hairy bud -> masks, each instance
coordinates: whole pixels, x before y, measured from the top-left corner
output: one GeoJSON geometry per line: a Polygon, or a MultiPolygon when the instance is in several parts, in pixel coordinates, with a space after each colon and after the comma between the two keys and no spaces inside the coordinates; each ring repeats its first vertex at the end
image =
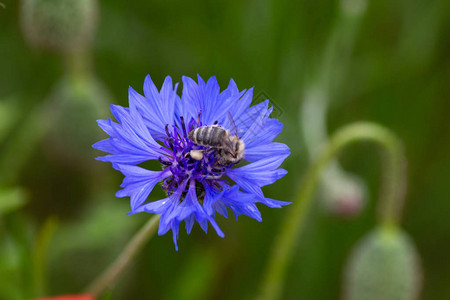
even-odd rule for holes
{"type": "Polygon", "coordinates": [[[107,116],[106,105],[110,100],[109,94],[105,87],[98,81],[94,78],[83,79],[71,78],[63,78],[56,86],[50,96],[51,108],[50,114],[52,119],[52,124],[48,138],[49,140],[48,146],[52,157],[56,158],[66,164],[74,165],[78,167],[83,167],[83,165],[92,165],[90,162],[96,152],[89,146],[102,137],[104,137],[101,131],[98,130],[96,120],[107,116]]]}
{"type": "Polygon", "coordinates": [[[94,35],[97,16],[97,4],[96,0],[22,0],[21,22],[24,33],[27,40],[32,46],[66,53],[84,50],[90,43],[94,35]]]}
{"type": "Polygon", "coordinates": [[[346,274],[344,292],[344,299],[349,300],[411,300],[418,299],[421,283],[421,274],[419,266],[419,258],[414,246],[407,234],[397,229],[384,229],[378,229],[366,236],[357,246],[350,259],[346,274]]]}

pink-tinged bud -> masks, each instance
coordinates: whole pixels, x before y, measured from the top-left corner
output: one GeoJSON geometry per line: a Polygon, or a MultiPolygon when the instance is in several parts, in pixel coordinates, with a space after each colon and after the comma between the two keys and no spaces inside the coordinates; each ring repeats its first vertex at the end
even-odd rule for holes
{"type": "Polygon", "coordinates": [[[323,187],[322,192],[322,198],[325,204],[326,209],[332,214],[344,218],[352,218],[358,216],[365,206],[366,192],[366,186],[359,178],[339,169],[332,169],[327,171],[323,177],[322,184],[323,187]]]}

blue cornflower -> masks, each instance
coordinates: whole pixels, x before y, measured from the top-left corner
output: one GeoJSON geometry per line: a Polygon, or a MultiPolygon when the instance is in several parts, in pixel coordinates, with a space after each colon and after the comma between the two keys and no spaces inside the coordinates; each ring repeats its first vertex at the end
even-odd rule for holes
{"type": "Polygon", "coordinates": [[[278,168],[290,153],[289,148],[284,144],[271,141],[282,131],[282,125],[278,120],[269,118],[272,111],[267,100],[251,107],[253,89],[239,91],[234,81],[230,80],[228,88],[221,92],[216,77],[211,77],[206,83],[198,75],[198,84],[190,77],[183,77],[183,89],[181,99],[176,92],[178,84],[173,85],[171,77],[167,76],[160,91],[156,87],[148,75],[144,84],[144,97],[129,87],[129,108],[111,104],[111,111],[118,123],[111,120],[99,120],[98,124],[110,137],[93,145],[97,149],[111,154],[96,159],[112,163],[114,167],[125,175],[120,191],[116,192],[116,197],[131,197],[131,214],[142,212],[161,214],[158,234],[161,235],[172,229],[176,250],[180,222],[184,220],[187,233],[189,234],[196,219],[206,233],[209,221],[219,236],[225,236],[214,219],[216,211],[227,218],[227,208],[231,209],[236,216],[243,214],[262,222],[261,214],[255,204],[261,203],[271,207],[279,207],[290,203],[266,198],[260,188],[273,183],[285,175],[288,171],[278,168]],[[225,151],[221,148],[194,142],[195,138],[189,138],[189,133],[198,128],[213,125],[227,131],[228,136],[238,136],[244,150],[244,161],[235,164],[219,163],[225,151]],[[168,197],[157,201],[146,202],[149,195],[158,182],[166,192],[168,197]],[[137,165],[150,160],[157,160],[162,164],[162,170],[154,171],[145,169],[137,165]]]}

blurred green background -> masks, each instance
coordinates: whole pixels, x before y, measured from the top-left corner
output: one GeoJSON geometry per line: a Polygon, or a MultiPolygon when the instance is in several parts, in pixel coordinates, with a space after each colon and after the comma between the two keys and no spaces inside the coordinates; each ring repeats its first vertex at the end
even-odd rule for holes
{"type": "MultiPolygon", "coordinates": [[[[240,89],[255,86],[255,94],[264,93],[280,109],[284,130],[277,140],[291,146],[292,154],[283,165],[289,172],[286,177],[263,190],[268,197],[292,202],[309,162],[299,118],[304,95],[314,84],[329,85],[327,127],[330,132],[343,125],[360,120],[377,122],[393,130],[404,142],[408,165],[408,189],[402,224],[415,243],[422,260],[424,281],[421,299],[450,299],[450,183],[450,4],[449,0],[369,1],[366,7],[357,7],[364,1],[279,1],[271,0],[255,1],[99,1],[97,30],[88,51],[82,55],[70,55],[33,47],[26,41],[21,20],[20,1],[2,0],[6,7],[0,10],[0,299],[16,299],[55,294],[79,292],[112,261],[132,235],[151,216],[144,214],[128,216],[129,200],[114,198],[123,177],[109,165],[93,160],[99,153],[91,149],[92,143],[105,137],[94,120],[109,116],[109,103],[127,106],[128,85],[141,92],[144,79],[148,73],[159,87],[167,74],[180,83],[182,75],[207,77],[215,75],[223,88],[232,77],[240,89]],[[84,61],[92,74],[76,81],[71,76],[84,61]]],[[[111,299],[249,299],[255,295],[273,242],[288,207],[278,210],[260,206],[264,221],[260,223],[248,218],[217,218],[226,236],[223,240],[211,232],[207,236],[196,226],[189,237],[181,230],[178,253],[174,249],[171,235],[153,238],[118,282],[111,299]]],[[[374,226],[380,173],[379,150],[362,143],[341,154],[340,161],[345,169],[363,178],[368,188],[368,200],[361,214],[348,219],[332,213],[317,200],[308,216],[308,223],[289,270],[283,299],[340,299],[344,266],[355,243],[374,226]]],[[[161,199],[162,191],[154,190],[149,200],[161,199]]]]}

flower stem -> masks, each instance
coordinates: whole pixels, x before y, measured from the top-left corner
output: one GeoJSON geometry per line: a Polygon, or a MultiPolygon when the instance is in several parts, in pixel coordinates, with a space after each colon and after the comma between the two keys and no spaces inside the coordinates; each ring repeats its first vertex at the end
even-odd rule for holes
{"type": "Polygon", "coordinates": [[[160,217],[160,215],[155,215],[137,232],[124,249],[114,262],[85,290],[87,294],[98,296],[114,283],[136,255],[146,242],[153,236],[156,231],[160,217]]]}
{"type": "Polygon", "coordinates": [[[394,226],[399,222],[401,205],[403,201],[406,178],[404,172],[405,160],[402,146],[396,136],[387,129],[377,124],[360,122],[346,126],[335,133],[319,154],[316,161],[312,164],[303,180],[303,183],[295,201],[290,209],[279,234],[276,239],[273,250],[269,259],[258,299],[280,299],[284,275],[293,251],[305,222],[305,216],[321,174],[329,162],[345,147],[359,141],[369,141],[380,145],[385,152],[383,164],[383,183],[379,203],[379,222],[384,226],[394,226]]]}

